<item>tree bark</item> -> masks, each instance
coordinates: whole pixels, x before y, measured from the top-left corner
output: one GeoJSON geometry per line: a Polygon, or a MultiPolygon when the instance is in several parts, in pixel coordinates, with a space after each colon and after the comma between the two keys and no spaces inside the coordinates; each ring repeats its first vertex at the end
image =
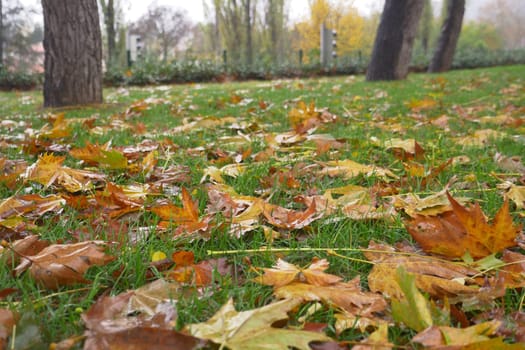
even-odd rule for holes
{"type": "Polygon", "coordinates": [[[116,37],[115,14],[115,9],[114,0],[108,0],[106,4],[106,0],[101,0],[100,3],[102,7],[102,12],[104,16],[104,21],[107,39],[107,52],[108,68],[115,64],[116,58],[116,37]]]}
{"type": "Polygon", "coordinates": [[[460,35],[465,9],[465,0],[448,0],[447,11],[447,16],[443,23],[438,41],[438,43],[428,69],[429,72],[441,72],[449,70],[451,68],[454,55],[458,40],[460,35]]]}
{"type": "Polygon", "coordinates": [[[97,4],[97,0],[42,0],[44,20],[45,77],[44,84],[44,106],[51,107],[96,103],[102,103],[102,43],[97,4]]]}
{"type": "Polygon", "coordinates": [[[245,8],[245,12],[246,44],[246,62],[248,66],[251,66],[253,62],[253,52],[252,33],[252,29],[251,6],[251,2],[250,0],[246,0],[244,4],[245,8]]]}
{"type": "Polygon", "coordinates": [[[424,2],[420,0],[386,0],[379,27],[376,36],[371,61],[368,68],[366,78],[369,81],[382,80],[395,80],[404,79],[408,73],[412,50],[423,8],[424,2]]]}
{"type": "Polygon", "coordinates": [[[3,11],[2,0],[0,0],[0,68],[3,68],[3,54],[4,38],[3,15],[3,11]]]}

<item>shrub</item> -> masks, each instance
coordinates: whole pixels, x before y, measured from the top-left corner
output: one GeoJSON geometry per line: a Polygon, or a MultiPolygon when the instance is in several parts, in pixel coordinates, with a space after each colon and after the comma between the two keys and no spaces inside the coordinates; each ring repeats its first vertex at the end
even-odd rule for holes
{"type": "Polygon", "coordinates": [[[43,80],[42,74],[21,72],[17,71],[10,71],[4,68],[0,67],[0,90],[28,90],[32,89],[41,84],[43,80]]]}

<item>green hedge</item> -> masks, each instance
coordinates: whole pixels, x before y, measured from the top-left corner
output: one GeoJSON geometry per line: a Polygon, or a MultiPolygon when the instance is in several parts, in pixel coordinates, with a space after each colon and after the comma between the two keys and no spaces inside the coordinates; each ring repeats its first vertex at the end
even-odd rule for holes
{"type": "Polygon", "coordinates": [[[5,69],[0,66],[0,90],[6,90],[4,91],[15,90],[28,90],[33,89],[42,83],[43,79],[43,75],[41,74],[21,72],[15,71],[16,72],[9,71],[5,69]]]}
{"type": "MultiPolygon", "coordinates": [[[[276,65],[261,62],[257,62],[251,66],[241,65],[224,66],[223,64],[209,60],[176,60],[165,63],[150,59],[138,62],[129,69],[110,69],[105,73],[104,82],[106,86],[137,85],[163,84],[235,80],[264,80],[276,78],[295,78],[336,75],[360,74],[365,73],[369,58],[356,55],[338,58],[332,68],[326,69],[321,67],[319,62],[300,65],[296,62],[286,62],[276,65]]],[[[525,49],[515,50],[501,50],[493,51],[481,48],[465,48],[457,50],[453,63],[453,69],[461,69],[513,64],[525,64],[525,49]]],[[[0,68],[0,90],[23,90],[32,89],[42,84],[43,78],[42,74],[36,74],[21,72],[13,72],[0,68]]],[[[425,71],[429,62],[429,56],[415,50],[411,66],[412,71],[425,71]]]]}

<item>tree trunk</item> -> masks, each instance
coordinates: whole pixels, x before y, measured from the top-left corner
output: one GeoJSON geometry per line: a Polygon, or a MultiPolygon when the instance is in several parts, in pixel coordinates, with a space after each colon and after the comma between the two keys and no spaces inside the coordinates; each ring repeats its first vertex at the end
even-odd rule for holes
{"type": "Polygon", "coordinates": [[[368,81],[383,80],[395,80],[404,79],[408,73],[408,68],[410,63],[413,44],[416,36],[420,18],[422,13],[424,2],[420,0],[386,0],[379,27],[376,36],[371,61],[369,65],[366,78],[368,81]]]}
{"type": "Polygon", "coordinates": [[[245,18],[246,40],[246,65],[251,66],[253,62],[253,50],[252,31],[251,4],[251,0],[247,0],[244,4],[245,8],[245,18]]]}
{"type": "Polygon", "coordinates": [[[101,0],[102,11],[103,13],[107,39],[107,58],[108,62],[107,66],[110,67],[114,65],[116,61],[116,36],[115,15],[115,11],[114,0],[108,0],[106,4],[106,0],[101,0]]]}
{"type": "Polygon", "coordinates": [[[44,106],[51,107],[96,103],[102,103],[102,47],[97,4],[97,0],[42,0],[44,19],[45,78],[44,83],[44,106]]]}
{"type": "Polygon", "coordinates": [[[446,19],[443,22],[439,38],[438,43],[428,69],[429,72],[441,72],[449,70],[452,65],[454,54],[460,34],[465,10],[465,0],[448,0],[447,13],[446,19]]]}
{"type": "Polygon", "coordinates": [[[0,0],[0,68],[3,68],[3,51],[4,41],[3,37],[4,33],[3,20],[3,11],[2,0],[0,0]]]}

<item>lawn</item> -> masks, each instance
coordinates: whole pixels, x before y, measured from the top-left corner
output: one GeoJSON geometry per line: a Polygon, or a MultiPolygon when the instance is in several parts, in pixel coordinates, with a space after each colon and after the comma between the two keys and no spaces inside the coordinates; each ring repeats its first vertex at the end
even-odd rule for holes
{"type": "Polygon", "coordinates": [[[263,344],[282,338],[283,343],[306,349],[306,339],[324,341],[329,337],[338,344],[315,343],[315,349],[343,349],[359,343],[415,348],[475,344],[481,348],[522,348],[519,342],[525,342],[525,256],[523,235],[525,186],[525,166],[519,157],[525,155],[525,65],[444,73],[439,75],[411,74],[406,81],[368,83],[360,76],[311,79],[114,88],[105,90],[105,105],[45,110],[40,91],[0,93],[0,240],[0,348],[39,349],[64,340],[58,348],[102,348],[103,342],[121,350],[133,342],[139,350],[157,342],[159,349],[208,347],[246,348],[248,342],[263,344]],[[238,326],[202,325],[219,311],[238,326]],[[227,310],[229,299],[241,314],[227,310]]]}

